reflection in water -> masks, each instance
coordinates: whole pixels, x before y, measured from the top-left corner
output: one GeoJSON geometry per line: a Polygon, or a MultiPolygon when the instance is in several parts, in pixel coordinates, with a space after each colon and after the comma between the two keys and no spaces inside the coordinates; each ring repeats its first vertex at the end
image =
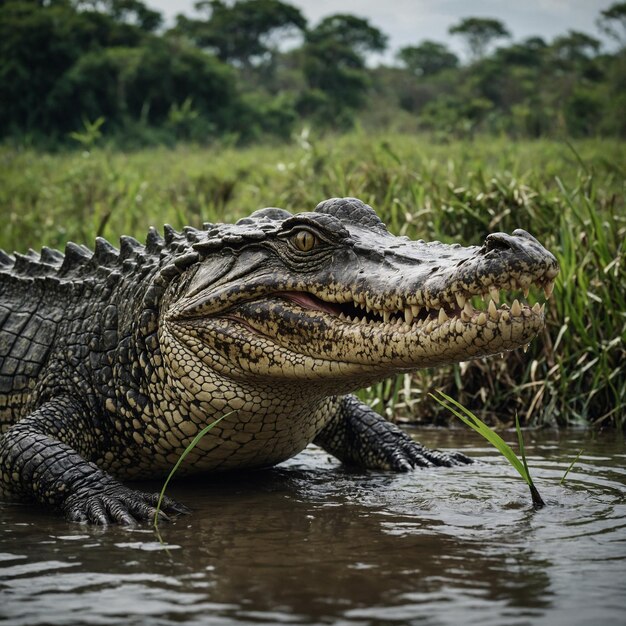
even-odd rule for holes
{"type": "Polygon", "coordinates": [[[257,624],[295,623],[308,624],[433,624],[623,623],[626,609],[626,524],[624,442],[618,435],[591,441],[589,434],[535,434],[528,451],[536,480],[548,507],[534,512],[526,486],[497,456],[466,432],[426,430],[419,435],[426,445],[463,449],[484,462],[468,468],[420,470],[405,475],[349,472],[314,448],[276,469],[244,475],[213,476],[176,483],[171,494],[195,508],[193,515],[161,528],[166,547],[160,544],[150,527],[97,529],[67,523],[24,505],[0,503],[0,615],[13,624],[257,624]],[[558,482],[569,462],[583,445],[586,451],[561,487],[558,482]]]}

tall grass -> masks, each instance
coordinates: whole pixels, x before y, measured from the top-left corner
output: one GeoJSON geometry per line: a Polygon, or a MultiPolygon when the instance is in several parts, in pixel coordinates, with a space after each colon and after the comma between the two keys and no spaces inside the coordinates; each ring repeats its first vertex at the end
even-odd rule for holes
{"type": "Polygon", "coordinates": [[[365,395],[371,401],[384,399],[397,416],[419,421],[443,420],[443,410],[422,398],[434,388],[443,389],[484,419],[504,416],[511,421],[517,411],[523,422],[626,424],[626,216],[624,171],[626,144],[615,142],[513,142],[505,138],[432,145],[425,138],[402,136],[371,137],[356,133],[341,137],[316,140],[303,135],[290,145],[202,149],[191,146],[126,153],[103,151],[52,155],[0,147],[0,248],[23,251],[43,245],[62,247],[68,239],[89,245],[97,234],[116,241],[121,233],[142,238],[150,225],[198,226],[205,221],[230,221],[263,206],[280,206],[293,211],[311,210],[320,200],[333,196],[354,195],[373,205],[394,233],[419,238],[478,245],[489,231],[524,228],[540,239],[559,259],[561,270],[547,316],[547,328],[525,355],[518,351],[507,354],[504,359],[488,359],[420,372],[395,382],[376,386],[365,395]]]}

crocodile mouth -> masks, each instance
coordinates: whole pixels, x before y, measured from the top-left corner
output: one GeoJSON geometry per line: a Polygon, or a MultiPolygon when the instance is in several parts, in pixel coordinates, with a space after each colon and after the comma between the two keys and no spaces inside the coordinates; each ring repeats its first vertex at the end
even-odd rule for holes
{"type": "Polygon", "coordinates": [[[545,304],[538,301],[541,296],[550,297],[553,291],[555,273],[550,270],[529,282],[508,278],[471,292],[454,283],[456,290],[450,288],[434,296],[424,291],[392,296],[401,305],[393,309],[386,306],[392,300],[380,298],[382,305],[374,306],[371,291],[363,296],[348,287],[332,292],[309,286],[306,291],[287,290],[270,292],[241,302],[213,318],[222,332],[245,345],[240,328],[258,338],[250,343],[272,352],[277,349],[287,350],[292,360],[296,354],[316,360],[341,362],[359,368],[382,367],[386,372],[391,366],[402,372],[426,366],[471,359],[526,347],[545,325],[545,304]]]}
{"type": "MultiPolygon", "coordinates": [[[[524,262],[521,272],[510,265],[489,273],[466,268],[464,273],[451,271],[449,277],[427,272],[420,283],[409,275],[402,287],[397,276],[391,276],[388,285],[379,280],[386,290],[371,288],[366,279],[354,284],[331,281],[292,284],[278,289],[268,289],[263,285],[247,285],[234,293],[195,301],[175,323],[191,330],[203,346],[211,346],[211,352],[227,352],[227,358],[241,360],[241,353],[246,355],[245,368],[255,367],[262,375],[272,370],[283,376],[290,367],[296,376],[338,375],[340,366],[342,376],[404,371],[487,356],[526,347],[545,326],[545,299],[551,296],[559,267],[548,258],[535,263],[524,262]],[[230,299],[235,301],[224,307],[220,301],[230,299]]],[[[184,327],[179,336],[185,339],[184,327]]]]}
{"type": "MultiPolygon", "coordinates": [[[[278,292],[272,295],[291,302],[302,308],[331,315],[346,326],[361,326],[374,327],[383,332],[414,333],[430,333],[437,328],[461,333],[465,325],[486,326],[490,324],[509,325],[518,321],[543,320],[545,313],[545,302],[540,303],[533,292],[534,305],[527,302],[531,290],[529,285],[522,286],[513,279],[504,288],[493,285],[483,292],[474,294],[460,290],[449,295],[440,302],[421,298],[423,304],[408,304],[395,308],[369,306],[366,297],[342,301],[335,296],[335,301],[325,300],[322,295],[305,292],[278,292]]],[[[554,287],[554,280],[547,279],[542,283],[530,283],[534,287],[542,288],[546,300],[550,298],[554,287]]]]}

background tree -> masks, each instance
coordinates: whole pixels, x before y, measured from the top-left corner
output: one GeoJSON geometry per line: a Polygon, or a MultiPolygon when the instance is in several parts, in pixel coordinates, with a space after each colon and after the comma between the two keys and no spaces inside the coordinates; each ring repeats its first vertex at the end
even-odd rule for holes
{"type": "Polygon", "coordinates": [[[623,137],[626,136],[626,91],[626,2],[617,2],[601,12],[597,22],[601,30],[613,38],[620,46],[618,53],[610,60],[606,69],[606,86],[603,115],[599,127],[604,134],[608,129],[612,129],[613,133],[623,137]]]}
{"type": "Polygon", "coordinates": [[[602,11],[597,21],[598,27],[604,32],[610,36],[618,42],[622,48],[626,45],[626,2],[619,2],[602,11]]]}
{"type": "Polygon", "coordinates": [[[218,60],[192,46],[183,46],[164,38],[155,38],[136,48],[114,47],[84,55],[72,68],[59,88],[57,97],[62,100],[69,115],[81,115],[91,119],[103,115],[114,129],[130,132],[134,122],[147,126],[162,126],[188,101],[188,110],[193,104],[193,113],[204,120],[204,131],[217,127],[232,128],[239,104],[237,99],[234,70],[218,60]]]}
{"type": "Polygon", "coordinates": [[[174,30],[187,36],[199,47],[211,50],[223,61],[249,67],[273,54],[276,47],[272,38],[279,35],[284,37],[294,32],[303,31],[306,27],[306,20],[298,9],[279,0],[242,0],[229,5],[221,0],[206,0],[195,4],[196,9],[208,13],[208,19],[190,19],[182,15],[177,16],[177,24],[174,30]]]}
{"type": "Polygon", "coordinates": [[[300,112],[306,115],[314,115],[320,124],[327,125],[349,126],[353,123],[354,116],[352,111],[363,105],[365,92],[371,84],[365,68],[365,55],[369,52],[381,52],[386,48],[387,38],[381,31],[371,25],[368,20],[345,14],[337,14],[325,18],[313,29],[307,32],[302,52],[302,66],[309,90],[300,96],[298,108],[300,112]]]}
{"type": "Polygon", "coordinates": [[[448,33],[455,35],[459,35],[464,38],[469,52],[470,60],[475,61],[483,58],[486,54],[489,47],[495,40],[510,37],[510,33],[501,21],[495,19],[470,17],[462,20],[457,24],[449,28],[448,33]]]}
{"type": "Polygon", "coordinates": [[[75,0],[74,5],[78,10],[90,10],[108,15],[116,22],[129,24],[137,26],[142,30],[148,32],[153,32],[157,30],[162,23],[162,17],[159,12],[149,9],[144,3],[138,0],[75,0]]]}
{"type": "Polygon", "coordinates": [[[0,136],[12,133],[40,133],[48,140],[61,138],[95,120],[104,118],[106,131],[131,136],[136,128],[164,125],[172,108],[189,100],[199,112],[197,123],[207,133],[212,128],[230,129],[237,122],[237,111],[242,107],[237,95],[234,70],[195,47],[155,35],[151,31],[160,21],[160,16],[137,1],[116,0],[87,5],[58,0],[45,5],[23,0],[0,4],[0,112],[0,136]]]}
{"type": "Polygon", "coordinates": [[[571,30],[566,34],[555,38],[551,46],[557,58],[569,64],[578,63],[587,61],[592,57],[597,54],[601,46],[601,42],[597,39],[585,33],[577,31],[571,30]]]}
{"type": "Polygon", "coordinates": [[[358,57],[364,66],[365,54],[373,52],[382,52],[387,48],[388,37],[377,28],[371,25],[368,20],[348,14],[335,14],[325,18],[312,30],[307,33],[306,40],[308,44],[334,44],[349,50],[358,57]]]}
{"type": "Polygon", "coordinates": [[[434,41],[424,40],[417,46],[409,46],[401,48],[397,55],[398,59],[404,64],[409,71],[418,76],[429,76],[434,75],[446,69],[454,68],[458,66],[459,60],[457,56],[453,53],[443,44],[434,41]]]}
{"type": "MultiPolygon", "coordinates": [[[[177,27],[167,32],[160,31],[161,15],[139,0],[0,0],[0,140],[27,141],[52,146],[95,126],[102,138],[126,147],[183,140],[202,141],[225,134],[230,140],[245,141],[270,135],[287,139],[302,120],[314,127],[349,127],[357,121],[368,130],[393,128],[405,132],[425,128],[442,137],[493,132],[516,136],[573,135],[626,135],[626,56],[623,49],[601,52],[599,40],[585,33],[569,31],[548,44],[537,36],[489,51],[492,42],[509,34],[499,21],[469,17],[450,29],[466,39],[474,62],[458,68],[458,59],[442,44],[426,40],[402,49],[398,55],[404,67],[368,67],[367,56],[385,50],[388,38],[367,20],[348,14],[330,15],[306,33],[306,22],[297,8],[278,0],[206,0],[199,6],[206,16],[192,19],[179,16],[177,27]],[[300,45],[284,51],[278,42],[293,34],[303,35],[300,45]]],[[[603,11],[599,20],[616,33],[624,22],[626,3],[620,2],[603,11]]]]}
{"type": "Polygon", "coordinates": [[[508,65],[514,65],[537,68],[543,64],[545,60],[548,44],[540,37],[530,37],[520,42],[507,47],[503,47],[496,50],[494,57],[498,59],[501,64],[508,65]]]}
{"type": "Polygon", "coordinates": [[[58,0],[44,4],[23,0],[0,3],[0,112],[0,134],[8,132],[43,132],[52,135],[71,129],[67,104],[59,98],[59,90],[67,73],[82,56],[94,50],[101,50],[109,46],[138,46],[149,35],[137,25],[119,23],[109,15],[92,10],[78,10],[68,1],[58,0]]]}

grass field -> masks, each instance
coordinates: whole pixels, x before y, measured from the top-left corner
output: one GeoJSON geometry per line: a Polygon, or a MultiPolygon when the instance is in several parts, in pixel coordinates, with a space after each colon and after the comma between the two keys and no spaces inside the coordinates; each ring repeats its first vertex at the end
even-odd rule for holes
{"type": "Polygon", "coordinates": [[[279,206],[293,211],[310,210],[321,200],[333,196],[355,195],[374,206],[394,234],[479,245],[488,231],[524,228],[540,239],[560,259],[561,271],[550,305],[547,330],[524,355],[520,350],[505,356],[421,372],[381,384],[365,393],[368,400],[396,416],[427,422],[449,419],[425,394],[439,387],[484,418],[510,422],[517,411],[522,422],[538,424],[594,423],[622,426],[626,423],[626,220],[625,192],[626,143],[589,141],[572,144],[542,141],[527,142],[493,139],[432,145],[424,138],[404,136],[369,137],[356,133],[339,138],[316,140],[303,136],[290,145],[237,149],[226,147],[146,150],[130,154],[97,150],[91,153],[47,154],[0,147],[0,249],[24,251],[44,245],[61,248],[69,240],[90,245],[97,234],[114,241],[123,233],[142,239],[150,225],[199,226],[205,221],[229,221],[264,206],[279,206]]]}

